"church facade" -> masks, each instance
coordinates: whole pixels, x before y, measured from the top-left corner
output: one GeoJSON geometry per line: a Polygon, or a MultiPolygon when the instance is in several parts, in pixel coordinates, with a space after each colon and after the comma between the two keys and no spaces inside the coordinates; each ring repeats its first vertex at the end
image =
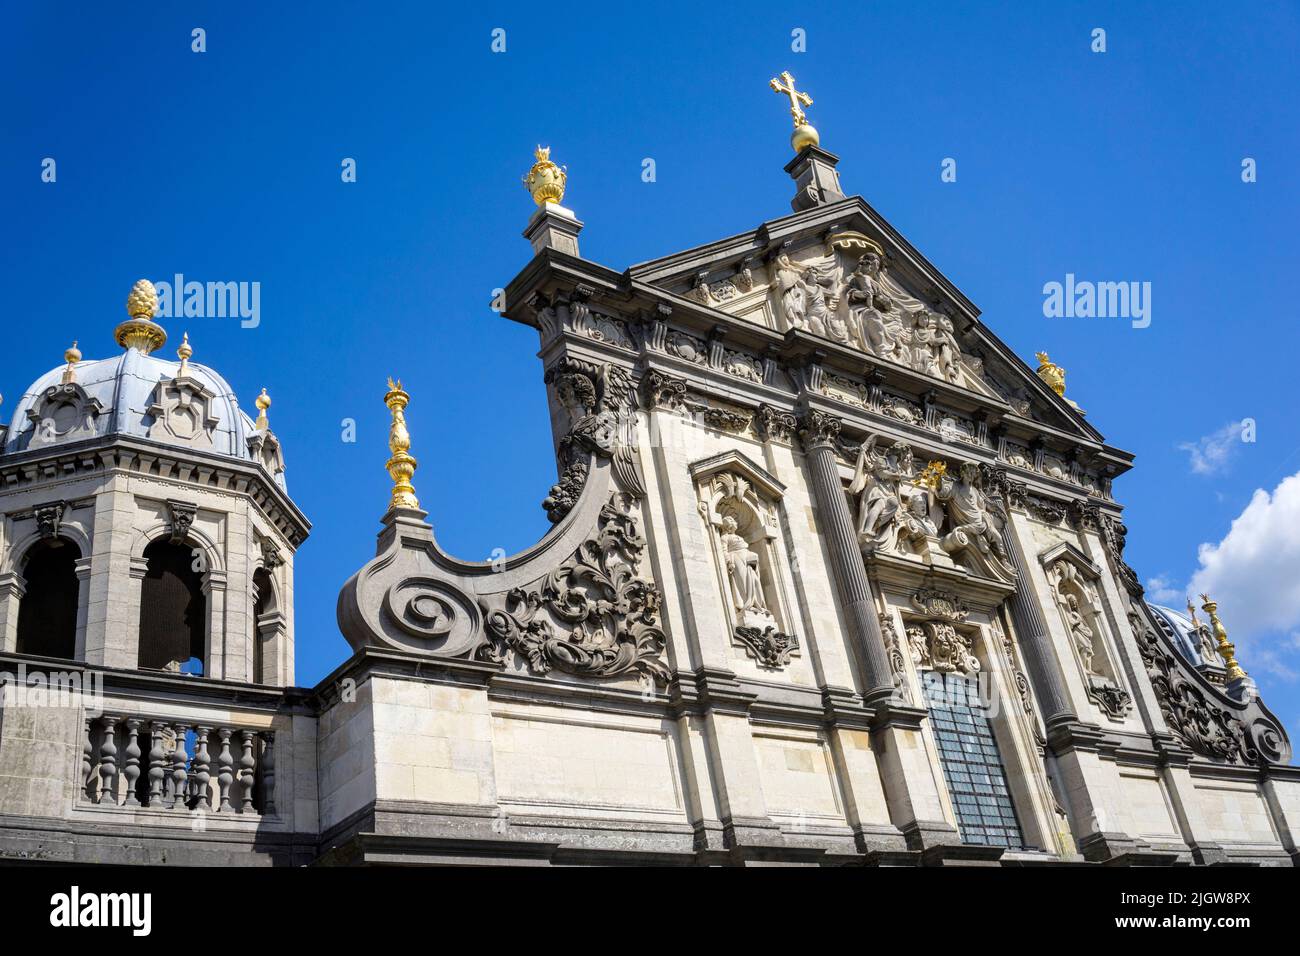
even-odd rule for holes
{"type": "Polygon", "coordinates": [[[535,256],[506,288],[504,317],[536,329],[555,439],[557,481],[542,502],[553,528],[533,547],[495,563],[465,562],[442,552],[417,498],[420,403],[389,381],[393,492],[374,554],[340,590],[337,622],[355,653],[314,689],[294,686],[293,557],[311,528],[289,495],[265,390],[250,418],[217,372],[193,361],[188,340],[166,361],[152,286],[136,283],[113,359],[85,360],[76,348],[20,398],[0,448],[0,861],[268,865],[399,863],[593,864],[1024,865],[1061,863],[1294,865],[1300,854],[1300,777],[1287,736],[1240,665],[1212,599],[1182,611],[1150,605],[1124,555],[1126,531],[1113,487],[1133,457],[1109,444],[1065,391],[1065,372],[1042,353],[1028,365],[983,325],[976,307],[863,199],[842,193],[836,165],[802,110],[811,102],[786,73],[771,82],[794,118],[793,211],[740,234],[617,271],[580,256],[581,221],[562,204],[567,175],[542,148],[524,181],[538,206],[525,232],[535,256]]]}

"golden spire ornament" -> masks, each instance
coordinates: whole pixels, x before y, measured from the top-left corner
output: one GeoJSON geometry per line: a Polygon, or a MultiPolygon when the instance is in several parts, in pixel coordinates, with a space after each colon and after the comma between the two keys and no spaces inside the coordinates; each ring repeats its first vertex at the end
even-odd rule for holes
{"type": "Polygon", "coordinates": [[[778,78],[772,78],[769,84],[772,90],[789,98],[790,110],[794,125],[794,131],[791,137],[791,144],[796,154],[808,146],[819,146],[819,133],[808,121],[802,107],[812,106],[813,100],[808,94],[797,90],[794,77],[787,71],[783,71],[778,78]]]}
{"type": "Polygon", "coordinates": [[[1226,671],[1226,677],[1229,682],[1235,681],[1246,677],[1246,673],[1235,658],[1235,646],[1227,638],[1226,630],[1217,614],[1217,602],[1213,601],[1205,594],[1201,594],[1202,608],[1209,616],[1212,633],[1216,640],[1218,653],[1224,659],[1226,671]]]}
{"type": "Polygon", "coordinates": [[[146,355],[164,345],[167,338],[165,330],[151,319],[158,309],[158,298],[156,290],[152,283],[145,279],[140,279],[133,285],[126,303],[129,319],[118,325],[114,333],[117,343],[128,350],[133,348],[146,355]]]}
{"type": "Polygon", "coordinates": [[[402,389],[400,379],[396,382],[390,377],[388,381],[389,390],[384,399],[392,415],[389,439],[390,457],[386,464],[386,468],[394,484],[389,508],[420,509],[411,480],[418,466],[418,461],[409,454],[411,439],[406,426],[404,411],[409,402],[409,394],[402,389]]]}
{"type": "Polygon", "coordinates": [[[177,373],[177,377],[185,377],[189,372],[188,360],[193,355],[193,350],[188,341],[188,332],[183,333],[183,341],[177,350],[177,354],[180,360],[180,365],[177,373]]]}
{"type": "Polygon", "coordinates": [[[535,152],[536,161],[522,181],[539,207],[547,203],[561,204],[567,183],[567,169],[556,164],[550,160],[550,148],[537,145],[535,152]]]}
{"type": "Polygon", "coordinates": [[[254,424],[256,429],[260,431],[265,431],[269,430],[269,420],[267,415],[267,411],[273,402],[263,386],[261,393],[255,400],[255,404],[259,411],[258,416],[254,424]]]}
{"type": "Polygon", "coordinates": [[[63,384],[70,384],[76,381],[75,365],[82,360],[82,353],[77,347],[78,343],[75,339],[71,347],[65,351],[64,355],[67,366],[64,371],[61,380],[63,384]]]}

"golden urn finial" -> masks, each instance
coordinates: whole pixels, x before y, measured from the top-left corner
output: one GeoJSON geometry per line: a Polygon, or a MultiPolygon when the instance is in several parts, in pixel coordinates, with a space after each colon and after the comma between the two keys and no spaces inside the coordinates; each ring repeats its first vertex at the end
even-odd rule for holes
{"type": "Polygon", "coordinates": [[[75,339],[70,348],[65,350],[64,357],[67,364],[62,376],[62,384],[70,384],[76,381],[75,365],[82,360],[82,352],[77,348],[78,343],[75,339]]]}
{"type": "Polygon", "coordinates": [[[166,331],[151,319],[158,309],[158,298],[156,290],[152,283],[145,279],[140,279],[133,286],[128,296],[126,308],[130,318],[116,327],[115,336],[117,343],[127,349],[134,348],[146,355],[166,344],[166,331]]]}
{"type": "Polygon", "coordinates": [[[536,204],[542,206],[548,202],[558,204],[562,201],[567,183],[567,168],[557,165],[550,160],[550,148],[538,145],[535,151],[536,161],[522,181],[531,194],[536,204]]]}
{"type": "Polygon", "coordinates": [[[260,394],[255,400],[255,405],[259,411],[258,416],[254,424],[257,430],[266,432],[269,428],[269,420],[267,414],[267,410],[271,406],[272,401],[265,387],[263,387],[260,394]]]}
{"type": "Polygon", "coordinates": [[[189,370],[188,361],[193,354],[193,350],[188,341],[188,332],[183,333],[183,341],[177,350],[177,354],[180,359],[180,365],[178,370],[177,377],[183,377],[187,375],[189,370]]]}
{"type": "Polygon", "coordinates": [[[778,78],[772,78],[769,84],[772,90],[789,98],[790,110],[794,125],[794,131],[791,137],[791,144],[796,154],[806,147],[819,145],[819,133],[808,121],[802,107],[811,106],[813,101],[809,94],[797,90],[794,77],[787,71],[783,71],[778,78]]]}
{"type": "Polygon", "coordinates": [[[1226,630],[1217,614],[1217,602],[1211,600],[1207,594],[1201,594],[1202,608],[1209,616],[1211,631],[1217,642],[1217,648],[1219,655],[1224,659],[1227,681],[1233,681],[1247,677],[1246,673],[1235,657],[1235,646],[1227,638],[1226,630]]]}
{"type": "Polygon", "coordinates": [[[390,376],[388,382],[389,390],[385,397],[385,403],[390,410],[392,417],[389,439],[390,457],[385,466],[394,484],[389,508],[418,509],[419,505],[411,480],[418,466],[418,461],[409,454],[411,439],[406,426],[404,410],[409,402],[409,394],[402,389],[400,379],[395,382],[390,376]]]}

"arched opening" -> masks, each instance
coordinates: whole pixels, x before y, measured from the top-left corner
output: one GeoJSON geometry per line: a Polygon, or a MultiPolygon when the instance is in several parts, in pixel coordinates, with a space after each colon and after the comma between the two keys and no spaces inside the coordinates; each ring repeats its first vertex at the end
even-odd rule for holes
{"type": "Polygon", "coordinates": [[[28,551],[22,570],[26,586],[19,608],[17,635],[17,650],[21,653],[73,659],[76,653],[76,633],[79,599],[79,583],[76,572],[76,563],[82,557],[76,544],[63,538],[42,539],[28,551]]]}
{"type": "Polygon", "coordinates": [[[258,568],[253,575],[254,592],[256,596],[254,614],[253,680],[257,683],[266,683],[267,679],[266,655],[269,649],[268,645],[275,633],[274,627],[268,620],[267,616],[274,613],[277,609],[271,576],[265,568],[258,568]]]}
{"type": "Polygon", "coordinates": [[[202,589],[201,560],[191,548],[159,539],[149,544],[144,551],[147,568],[142,584],[139,647],[139,664],[141,668],[158,669],[198,674],[203,674],[207,624],[207,601],[202,589]]]}

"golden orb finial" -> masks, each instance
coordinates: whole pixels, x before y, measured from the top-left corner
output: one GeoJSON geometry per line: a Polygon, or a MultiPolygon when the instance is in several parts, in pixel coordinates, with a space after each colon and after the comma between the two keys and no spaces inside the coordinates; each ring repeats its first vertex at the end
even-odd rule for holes
{"type": "Polygon", "coordinates": [[[390,457],[386,464],[386,468],[394,484],[389,508],[420,509],[411,480],[418,466],[418,461],[409,454],[411,439],[405,423],[404,411],[409,402],[410,395],[402,389],[400,379],[395,382],[390,376],[388,382],[389,390],[385,396],[385,403],[390,410],[392,417],[389,439],[390,457]]]}
{"type": "Polygon", "coordinates": [[[1246,673],[1235,657],[1235,645],[1228,640],[1225,628],[1217,614],[1217,602],[1211,600],[1207,594],[1201,594],[1202,608],[1209,616],[1211,631],[1216,640],[1218,653],[1224,660],[1227,680],[1231,682],[1246,677],[1246,673]]]}
{"type": "Polygon", "coordinates": [[[75,382],[75,365],[82,360],[82,352],[77,348],[78,343],[75,339],[70,348],[65,351],[64,356],[67,366],[63,373],[62,380],[62,384],[70,384],[75,382]]]}
{"type": "Polygon", "coordinates": [[[267,410],[271,406],[272,401],[265,387],[263,387],[260,394],[255,400],[255,405],[258,409],[259,413],[254,426],[260,431],[265,431],[269,429],[269,420],[267,414],[267,410]]]}
{"type": "Polygon", "coordinates": [[[789,98],[790,110],[794,125],[794,131],[791,137],[791,144],[796,154],[808,146],[819,146],[819,135],[816,129],[809,123],[802,107],[811,106],[813,101],[809,94],[797,90],[794,77],[787,71],[783,71],[779,78],[773,77],[769,83],[772,90],[789,98]]]}
{"type": "Polygon", "coordinates": [[[548,202],[558,204],[562,201],[567,183],[567,168],[557,165],[550,160],[550,148],[538,145],[535,151],[536,161],[522,181],[539,207],[548,202]]]}
{"type": "Polygon", "coordinates": [[[115,336],[117,343],[127,349],[134,348],[146,355],[166,344],[166,331],[151,319],[158,309],[157,291],[151,282],[141,278],[133,286],[128,296],[126,308],[130,318],[116,327],[115,336]]]}

